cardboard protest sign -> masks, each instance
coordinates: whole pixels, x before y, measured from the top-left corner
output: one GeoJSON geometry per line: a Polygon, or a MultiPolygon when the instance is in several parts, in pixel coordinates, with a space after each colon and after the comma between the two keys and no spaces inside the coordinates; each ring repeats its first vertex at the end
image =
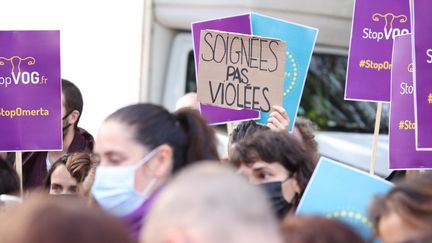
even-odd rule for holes
{"type": "Polygon", "coordinates": [[[1,136],[0,143],[0,151],[11,151],[62,150],[61,100],[60,63],[60,31],[0,31],[0,132],[1,136]]]}
{"type": "Polygon", "coordinates": [[[283,88],[285,65],[285,56],[286,44],[280,40],[261,37],[224,32],[207,30],[202,30],[201,34],[198,79],[198,90],[197,95],[200,102],[206,104],[211,104],[217,106],[238,109],[251,109],[265,112],[269,112],[273,105],[282,105],[283,88]]]}
{"type": "MultiPolygon", "coordinates": [[[[318,33],[318,29],[278,19],[254,13],[251,13],[252,31],[252,35],[264,36],[279,39],[287,43],[287,47],[285,55],[286,64],[285,65],[285,73],[283,92],[283,106],[287,112],[290,121],[290,126],[289,130],[292,131],[294,127],[301,99],[310,62],[318,33]]],[[[261,112],[261,117],[258,122],[262,124],[267,124],[270,112],[261,112]]]]}
{"type": "Polygon", "coordinates": [[[371,220],[368,217],[368,206],[372,199],[376,195],[383,194],[390,190],[392,184],[380,178],[379,178],[366,173],[331,160],[326,158],[321,158],[312,176],[300,202],[297,212],[298,215],[321,215],[325,217],[338,219],[352,226],[354,230],[367,240],[373,233],[371,220]]]}
{"type": "Polygon", "coordinates": [[[345,100],[352,100],[386,102],[390,102],[390,80],[391,60],[393,41],[394,37],[401,34],[406,34],[410,33],[410,13],[409,2],[405,0],[382,0],[378,1],[370,0],[356,0],[355,2],[349,55],[345,93],[345,100]]]}
{"type": "MultiPolygon", "coordinates": [[[[214,19],[192,23],[191,29],[192,29],[195,63],[196,77],[198,77],[199,65],[199,58],[200,54],[199,51],[201,30],[215,30],[246,34],[251,34],[250,14],[243,14],[243,15],[214,19]]],[[[245,120],[258,119],[260,115],[259,111],[244,109],[240,110],[223,108],[209,105],[201,104],[200,107],[201,113],[206,119],[209,124],[222,124],[235,121],[241,121],[245,120]]]]}
{"type": "Polygon", "coordinates": [[[415,107],[416,135],[416,144],[417,150],[423,150],[432,151],[432,32],[432,18],[429,11],[432,9],[432,2],[425,0],[411,0],[413,25],[413,36],[414,42],[413,55],[415,71],[414,76],[415,107]]]}
{"type": "Polygon", "coordinates": [[[392,61],[391,82],[391,99],[390,114],[389,137],[389,161],[390,169],[411,169],[432,168],[432,151],[416,151],[415,138],[415,126],[414,103],[413,68],[412,61],[411,34],[406,35],[395,37],[394,44],[392,61]]]}

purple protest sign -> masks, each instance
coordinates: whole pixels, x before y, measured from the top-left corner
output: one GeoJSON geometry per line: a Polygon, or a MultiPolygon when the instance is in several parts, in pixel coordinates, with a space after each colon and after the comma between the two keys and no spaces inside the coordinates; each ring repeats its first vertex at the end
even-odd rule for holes
{"type": "Polygon", "coordinates": [[[348,64],[345,95],[346,100],[376,101],[379,102],[389,102],[390,98],[390,75],[393,38],[398,35],[410,33],[410,14],[409,2],[405,0],[356,0],[355,2],[348,64]]]}
{"type": "Polygon", "coordinates": [[[0,147],[0,151],[26,151],[49,150],[62,150],[61,104],[60,65],[60,31],[0,31],[0,147]]]}
{"type": "MultiPolygon", "coordinates": [[[[215,30],[238,33],[251,35],[251,27],[250,14],[241,15],[223,18],[197,22],[192,24],[192,32],[194,48],[195,62],[196,77],[198,77],[198,67],[200,40],[200,34],[201,30],[215,30]]],[[[249,110],[244,109],[240,110],[230,109],[202,104],[200,106],[201,114],[205,117],[209,124],[222,124],[230,122],[255,119],[259,119],[260,115],[259,111],[249,110]]]]}
{"type": "Polygon", "coordinates": [[[412,0],[411,2],[412,10],[414,47],[413,52],[415,72],[414,77],[415,96],[416,132],[416,144],[417,150],[425,150],[432,151],[432,32],[432,18],[429,11],[432,9],[432,2],[429,0],[412,0]]]}
{"type": "Polygon", "coordinates": [[[394,41],[391,77],[391,98],[390,115],[389,138],[389,159],[390,169],[409,169],[432,168],[432,152],[424,151],[416,151],[415,139],[414,102],[413,71],[411,47],[411,34],[396,37],[394,41]]]}

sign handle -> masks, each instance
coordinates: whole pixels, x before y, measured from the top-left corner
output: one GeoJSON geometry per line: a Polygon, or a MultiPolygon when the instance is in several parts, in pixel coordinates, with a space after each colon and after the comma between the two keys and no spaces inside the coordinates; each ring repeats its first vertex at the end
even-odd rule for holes
{"type": "Polygon", "coordinates": [[[230,137],[234,129],[234,127],[233,122],[229,122],[228,124],[227,122],[227,128],[228,138],[230,137]]]}
{"type": "Polygon", "coordinates": [[[379,137],[379,133],[381,120],[382,108],[382,102],[379,102],[377,105],[376,118],[375,122],[374,135],[374,139],[372,149],[372,156],[370,166],[370,174],[373,175],[375,174],[376,157],[378,141],[379,137]]]}
{"type": "Polygon", "coordinates": [[[21,151],[17,151],[15,154],[15,168],[17,173],[19,177],[20,188],[20,192],[21,198],[23,195],[23,182],[22,165],[22,153],[21,151]]]}

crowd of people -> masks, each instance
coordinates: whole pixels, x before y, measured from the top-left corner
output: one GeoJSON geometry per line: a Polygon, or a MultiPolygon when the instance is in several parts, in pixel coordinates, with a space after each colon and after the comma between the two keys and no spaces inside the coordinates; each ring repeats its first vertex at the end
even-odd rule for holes
{"type": "MultiPolygon", "coordinates": [[[[62,80],[63,151],[23,153],[23,181],[24,193],[20,194],[20,180],[14,169],[15,153],[0,154],[0,243],[58,243],[62,242],[103,243],[257,243],[261,242],[272,243],[355,243],[366,242],[349,226],[339,221],[318,216],[296,216],[295,212],[319,159],[318,145],[314,138],[317,127],[308,119],[300,117],[295,121],[295,127],[292,133],[287,132],[290,122],[283,107],[273,106],[267,126],[248,121],[239,123],[229,136],[228,157],[218,151],[218,141],[213,127],[209,126],[199,113],[195,95],[189,94],[179,101],[178,110],[172,113],[160,106],[152,104],[137,104],[124,107],[110,114],[101,125],[95,140],[88,132],[78,126],[83,110],[83,99],[79,90],[72,82],[62,80]]],[[[426,172],[404,177],[387,194],[371,199],[370,213],[375,231],[375,235],[385,243],[432,242],[432,174],[426,172]]]]}

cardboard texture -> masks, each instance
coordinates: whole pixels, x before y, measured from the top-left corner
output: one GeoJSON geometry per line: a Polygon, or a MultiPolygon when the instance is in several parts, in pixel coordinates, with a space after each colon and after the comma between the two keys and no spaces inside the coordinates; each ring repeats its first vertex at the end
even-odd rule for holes
{"type": "Polygon", "coordinates": [[[198,100],[205,104],[209,104],[221,107],[239,109],[249,109],[268,112],[273,105],[282,105],[284,78],[286,44],[282,41],[276,39],[209,30],[202,30],[201,34],[198,79],[198,100]]]}
{"type": "MultiPolygon", "coordinates": [[[[199,58],[200,54],[199,51],[201,30],[207,30],[207,29],[223,31],[246,34],[251,34],[251,29],[250,14],[240,14],[242,15],[231,16],[207,20],[196,22],[191,25],[193,39],[194,55],[196,77],[198,77],[199,65],[199,58]]],[[[209,124],[214,125],[224,124],[232,122],[237,122],[256,119],[260,118],[260,112],[252,110],[244,109],[240,110],[223,108],[215,106],[200,103],[200,109],[202,116],[206,119],[209,124]]]]}

